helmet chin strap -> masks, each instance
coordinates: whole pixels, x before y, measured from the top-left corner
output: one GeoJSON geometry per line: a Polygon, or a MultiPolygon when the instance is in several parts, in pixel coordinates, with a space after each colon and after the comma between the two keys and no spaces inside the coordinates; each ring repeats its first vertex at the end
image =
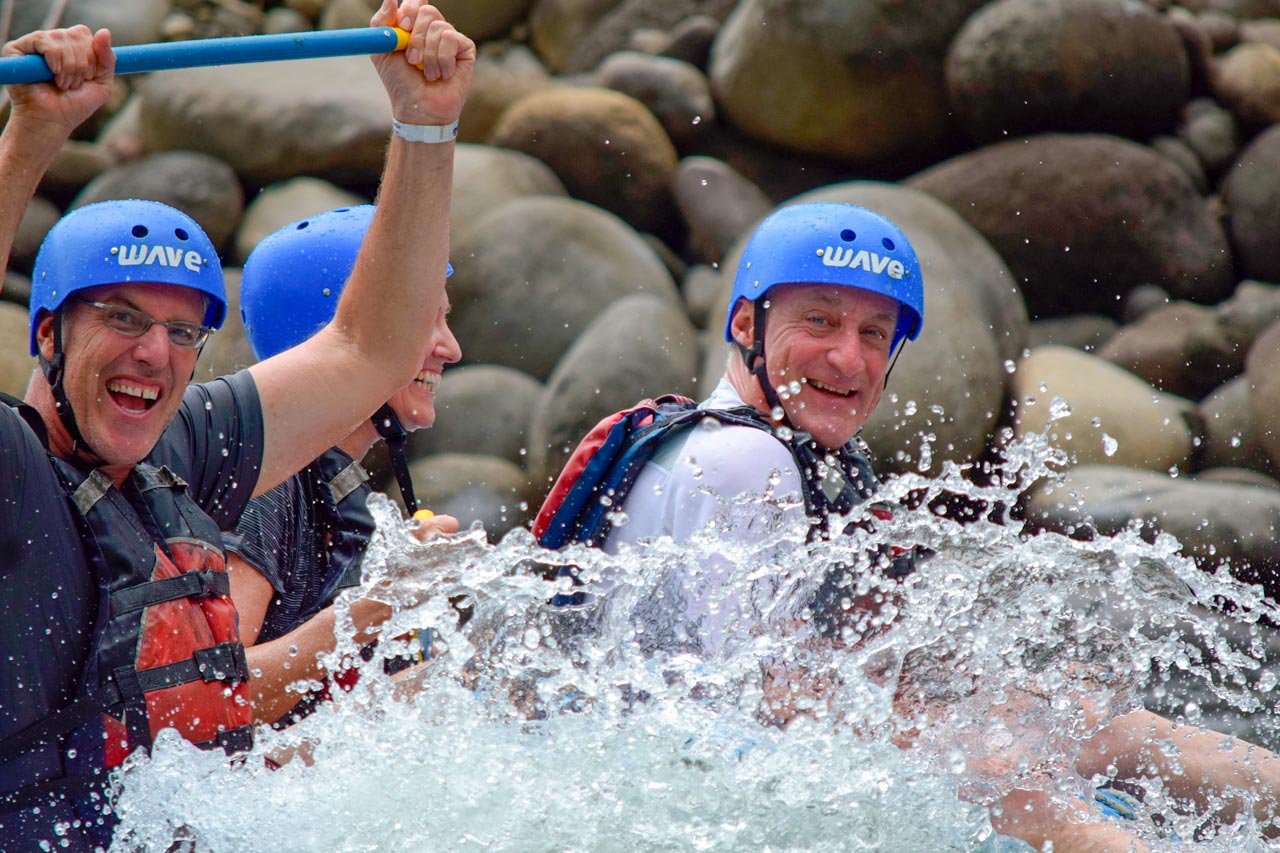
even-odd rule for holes
{"type": "Polygon", "coordinates": [[[60,307],[54,314],[52,326],[53,330],[53,360],[46,360],[42,353],[38,353],[38,362],[51,390],[59,419],[72,440],[71,456],[75,456],[78,450],[82,450],[94,459],[101,460],[100,456],[84,438],[78,427],[74,411],[66,394],[64,385],[66,357],[63,346],[62,333],[63,312],[60,307]]]}
{"type": "Polygon", "coordinates": [[[395,412],[389,403],[384,403],[371,417],[379,436],[387,443],[392,467],[403,499],[410,516],[419,509],[409,469],[407,451],[408,432],[404,429],[395,412]]]}

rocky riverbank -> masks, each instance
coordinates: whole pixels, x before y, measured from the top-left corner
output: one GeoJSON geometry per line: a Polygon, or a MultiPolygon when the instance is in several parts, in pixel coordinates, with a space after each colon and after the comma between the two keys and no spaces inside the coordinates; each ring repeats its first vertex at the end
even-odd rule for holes
{"type": "MultiPolygon", "coordinates": [[[[447,15],[481,44],[475,90],[463,118],[453,202],[453,319],[465,363],[445,374],[438,426],[415,437],[416,476],[428,504],[499,532],[525,522],[569,448],[599,417],[655,392],[704,393],[728,357],[720,324],[740,237],[777,204],[796,198],[844,200],[880,210],[904,227],[925,264],[927,328],[900,358],[884,403],[865,433],[885,471],[994,458],[1001,438],[1045,428],[1055,396],[1068,403],[1050,430],[1075,461],[1063,485],[1027,496],[1027,518],[1055,530],[1080,531],[1087,516],[1104,533],[1138,520],[1175,534],[1206,568],[1229,561],[1236,574],[1280,586],[1280,241],[1280,0],[931,0],[439,0],[447,15]]],[[[164,72],[119,80],[117,99],[64,150],[24,219],[0,310],[0,389],[20,394],[32,367],[25,350],[25,279],[42,236],[65,208],[129,195],[166,201],[194,215],[220,246],[233,286],[238,266],[262,235],[299,217],[372,198],[391,117],[367,57],[164,72]]],[[[118,43],[363,25],[371,13],[367,0],[122,0],[110,4],[70,0],[58,21],[112,26],[118,43]]],[[[213,376],[252,361],[237,317],[210,342],[199,373],[213,376]]],[[[18,1],[11,33],[40,27],[51,4],[18,1]]]]}

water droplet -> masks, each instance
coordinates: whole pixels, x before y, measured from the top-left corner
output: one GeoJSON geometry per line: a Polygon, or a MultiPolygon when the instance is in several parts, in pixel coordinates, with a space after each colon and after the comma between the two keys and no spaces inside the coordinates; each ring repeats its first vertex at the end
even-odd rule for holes
{"type": "Polygon", "coordinates": [[[702,119],[701,115],[696,115],[692,118],[691,123],[693,125],[697,125],[701,123],[702,119]]]}
{"type": "Polygon", "coordinates": [[[1065,418],[1071,414],[1072,410],[1068,402],[1064,399],[1060,397],[1054,397],[1051,402],[1050,407],[1050,420],[1055,421],[1065,418]]]}
{"type": "Polygon", "coordinates": [[[785,426],[781,426],[777,428],[776,433],[778,438],[784,441],[788,441],[792,439],[794,435],[792,430],[785,426]]]}
{"type": "Polygon", "coordinates": [[[1016,363],[1011,359],[1007,359],[1002,363],[1007,374],[1013,374],[1016,370],[1016,363]]]}
{"type": "Polygon", "coordinates": [[[1108,457],[1114,456],[1118,448],[1118,441],[1106,433],[1103,433],[1102,443],[1104,454],[1108,457]]]}

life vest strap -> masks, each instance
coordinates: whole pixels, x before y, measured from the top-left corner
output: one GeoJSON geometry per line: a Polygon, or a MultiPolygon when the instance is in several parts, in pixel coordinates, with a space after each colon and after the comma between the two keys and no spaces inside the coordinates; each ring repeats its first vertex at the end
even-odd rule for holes
{"type": "Polygon", "coordinates": [[[94,505],[105,496],[115,483],[100,468],[95,468],[74,491],[71,497],[75,505],[82,515],[87,515],[94,505]]]}
{"type": "Polygon", "coordinates": [[[209,570],[188,571],[176,576],[118,590],[111,594],[111,615],[120,615],[142,609],[152,605],[184,598],[205,598],[231,595],[229,576],[226,572],[209,570]]]}
{"type": "Polygon", "coordinates": [[[369,480],[369,475],[358,461],[352,460],[350,464],[343,468],[328,484],[334,504],[339,504],[362,485],[369,480]]]}
{"type": "Polygon", "coordinates": [[[241,726],[236,728],[220,732],[213,738],[194,743],[196,747],[205,750],[220,748],[228,755],[248,751],[252,748],[254,739],[252,726],[241,726]]]}
{"type": "MultiPolygon", "coordinates": [[[[240,683],[249,680],[249,672],[243,644],[239,642],[225,642],[209,647],[195,650],[192,658],[143,670],[136,670],[137,685],[146,693],[196,681],[240,683]]],[[[122,690],[123,698],[131,695],[122,690]]]]}

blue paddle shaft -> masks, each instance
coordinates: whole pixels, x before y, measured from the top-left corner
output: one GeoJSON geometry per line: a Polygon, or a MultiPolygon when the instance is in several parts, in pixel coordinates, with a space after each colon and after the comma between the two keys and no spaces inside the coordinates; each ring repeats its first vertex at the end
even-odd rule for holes
{"type": "MultiPolygon", "coordinates": [[[[386,53],[403,48],[408,36],[403,30],[389,27],[360,28],[283,34],[245,36],[123,46],[115,49],[117,75],[183,68],[352,55],[386,53]]],[[[0,85],[23,84],[51,80],[54,76],[40,55],[0,57],[0,85]]]]}

